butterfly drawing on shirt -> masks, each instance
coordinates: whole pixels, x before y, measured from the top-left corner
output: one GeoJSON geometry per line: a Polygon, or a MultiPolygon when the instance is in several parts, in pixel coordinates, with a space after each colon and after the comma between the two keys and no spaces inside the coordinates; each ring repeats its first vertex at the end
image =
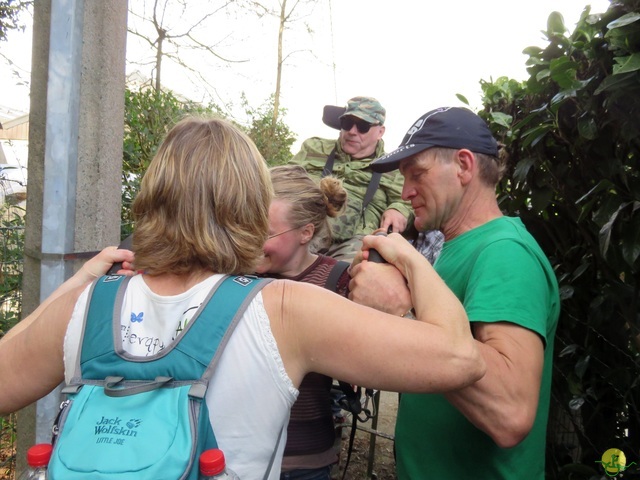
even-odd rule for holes
{"type": "Polygon", "coordinates": [[[140,313],[136,315],[133,311],[131,314],[131,322],[133,323],[140,322],[140,324],[143,320],[143,316],[144,312],[140,312],[140,313]]]}

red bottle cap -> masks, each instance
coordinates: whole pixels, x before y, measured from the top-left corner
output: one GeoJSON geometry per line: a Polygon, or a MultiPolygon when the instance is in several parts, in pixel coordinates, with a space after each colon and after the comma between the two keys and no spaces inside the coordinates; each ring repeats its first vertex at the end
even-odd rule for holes
{"type": "Polygon", "coordinates": [[[225,470],[225,458],[221,449],[210,449],[205,451],[200,455],[199,464],[201,473],[208,476],[217,475],[225,470]]]}
{"type": "Polygon", "coordinates": [[[47,466],[51,457],[53,448],[51,444],[44,443],[34,445],[28,449],[27,456],[27,461],[30,466],[35,467],[40,467],[47,466]]]}

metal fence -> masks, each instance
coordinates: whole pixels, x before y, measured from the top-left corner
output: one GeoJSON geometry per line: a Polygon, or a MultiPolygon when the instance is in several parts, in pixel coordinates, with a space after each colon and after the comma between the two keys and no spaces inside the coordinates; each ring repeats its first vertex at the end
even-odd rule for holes
{"type": "Polygon", "coordinates": [[[24,208],[19,206],[6,203],[0,206],[0,250],[1,254],[0,261],[0,335],[18,321],[20,317],[22,294],[23,253],[24,245],[24,208]]]}
{"type": "MultiPolygon", "coordinates": [[[[24,237],[24,208],[2,201],[0,207],[0,337],[20,319],[22,299],[22,284],[24,237]]],[[[0,417],[0,479],[8,479],[13,478],[15,467],[16,443],[16,419],[14,414],[6,417],[0,417]]]]}

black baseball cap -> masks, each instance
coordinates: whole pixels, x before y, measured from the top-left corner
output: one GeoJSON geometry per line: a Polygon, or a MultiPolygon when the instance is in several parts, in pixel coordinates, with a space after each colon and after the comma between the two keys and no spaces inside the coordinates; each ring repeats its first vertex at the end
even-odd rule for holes
{"type": "Polygon", "coordinates": [[[407,132],[397,149],[377,159],[371,163],[372,170],[376,172],[388,172],[398,168],[400,161],[429,148],[436,147],[460,149],[464,148],[476,153],[498,156],[498,146],[485,121],[469,109],[457,107],[442,107],[425,113],[417,120],[407,132]]]}

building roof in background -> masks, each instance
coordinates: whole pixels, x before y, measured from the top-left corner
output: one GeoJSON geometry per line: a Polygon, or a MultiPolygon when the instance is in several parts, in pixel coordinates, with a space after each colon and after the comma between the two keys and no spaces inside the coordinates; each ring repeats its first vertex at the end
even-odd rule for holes
{"type": "Polygon", "coordinates": [[[8,108],[0,105],[0,139],[9,140],[28,140],[29,124],[29,114],[26,112],[8,108]]]}

